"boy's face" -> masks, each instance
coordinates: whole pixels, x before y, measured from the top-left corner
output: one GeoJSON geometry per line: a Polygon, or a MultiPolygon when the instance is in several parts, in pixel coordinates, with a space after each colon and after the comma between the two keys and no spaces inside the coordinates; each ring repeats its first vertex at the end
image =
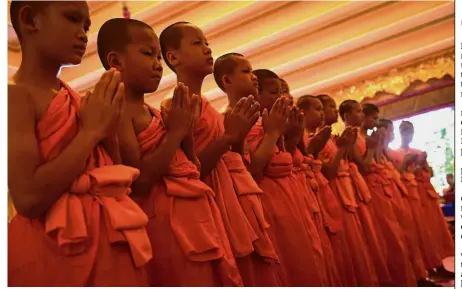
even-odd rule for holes
{"type": "Polygon", "coordinates": [[[122,80],[127,87],[141,93],[148,93],[156,91],[159,85],[163,71],[161,63],[161,51],[159,41],[152,29],[139,27],[129,27],[131,42],[127,44],[125,52],[119,54],[120,58],[122,80]]]}
{"type": "Polygon", "coordinates": [[[372,129],[375,127],[379,117],[379,113],[375,112],[373,112],[368,115],[364,115],[363,127],[368,130],[371,129],[372,129]]]}
{"type": "Polygon", "coordinates": [[[310,101],[310,105],[308,109],[304,110],[303,110],[305,117],[304,116],[305,127],[309,129],[313,128],[317,128],[321,126],[324,122],[325,117],[324,112],[324,110],[322,102],[318,99],[313,98],[313,99],[308,100],[310,101]]]}
{"type": "Polygon", "coordinates": [[[25,36],[30,37],[41,54],[60,65],[76,65],[80,63],[85,52],[88,39],[86,35],[90,26],[90,22],[88,4],[84,1],[74,1],[70,2],[64,1],[58,2],[51,2],[45,6],[42,13],[37,13],[35,20],[36,29],[35,32],[25,36]]]}
{"type": "Polygon", "coordinates": [[[242,97],[246,97],[250,95],[257,96],[258,92],[258,83],[257,78],[252,72],[252,67],[250,63],[246,58],[242,57],[234,57],[234,59],[236,66],[232,74],[227,75],[228,81],[224,83],[225,89],[227,91],[233,91],[237,95],[242,97]]]}
{"type": "Polygon", "coordinates": [[[394,128],[393,124],[389,124],[386,129],[386,133],[385,138],[386,136],[386,142],[387,144],[391,143],[394,139],[394,128]]]}
{"type": "Polygon", "coordinates": [[[361,126],[362,123],[364,118],[364,114],[363,114],[361,106],[359,103],[354,103],[356,104],[353,104],[351,111],[345,115],[345,119],[348,123],[349,125],[356,126],[361,126]]]}
{"type": "Polygon", "coordinates": [[[400,131],[402,142],[406,144],[410,144],[412,142],[414,133],[414,127],[406,123],[405,123],[400,127],[400,131]]]}
{"type": "Polygon", "coordinates": [[[335,101],[331,98],[330,98],[324,102],[323,109],[324,107],[325,123],[327,125],[331,125],[337,122],[338,118],[338,112],[335,101]]]}
{"type": "Polygon", "coordinates": [[[179,69],[186,71],[197,73],[205,77],[213,72],[213,61],[212,52],[208,45],[208,43],[201,29],[191,24],[185,24],[180,26],[182,37],[180,47],[176,52],[177,60],[177,64],[175,66],[178,72],[179,69]]]}
{"type": "Polygon", "coordinates": [[[262,111],[265,107],[270,113],[272,107],[275,102],[281,95],[281,84],[278,78],[268,78],[263,80],[261,84],[262,86],[259,93],[258,100],[260,104],[262,111]]]}

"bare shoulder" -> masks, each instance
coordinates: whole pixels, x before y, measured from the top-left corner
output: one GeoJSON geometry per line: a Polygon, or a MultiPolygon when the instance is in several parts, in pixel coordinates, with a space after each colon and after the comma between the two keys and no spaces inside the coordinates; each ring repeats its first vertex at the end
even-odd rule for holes
{"type": "Polygon", "coordinates": [[[17,116],[18,117],[23,114],[34,115],[35,107],[30,94],[31,90],[32,89],[28,86],[8,83],[8,112],[9,116],[13,117],[17,116]]]}

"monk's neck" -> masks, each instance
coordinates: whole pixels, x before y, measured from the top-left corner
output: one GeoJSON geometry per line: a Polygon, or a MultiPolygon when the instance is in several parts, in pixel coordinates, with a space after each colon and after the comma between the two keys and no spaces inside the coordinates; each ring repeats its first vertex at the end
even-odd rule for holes
{"type": "Polygon", "coordinates": [[[137,92],[127,87],[125,87],[125,100],[128,103],[135,105],[144,105],[144,93],[141,92],[137,92]]]}
{"type": "Polygon", "coordinates": [[[403,143],[401,143],[401,148],[404,149],[409,149],[410,148],[409,144],[403,143]]]}
{"type": "Polygon", "coordinates": [[[50,60],[37,53],[37,51],[27,51],[27,50],[23,52],[23,56],[21,64],[18,70],[13,77],[14,81],[19,84],[22,83],[39,87],[46,89],[53,89],[58,90],[62,87],[59,79],[59,75],[61,70],[61,65],[56,63],[51,62],[50,60]]]}
{"type": "Polygon", "coordinates": [[[367,134],[367,129],[365,127],[361,126],[359,132],[361,136],[365,137],[367,134]]]}
{"type": "Polygon", "coordinates": [[[244,97],[247,97],[245,96],[238,95],[232,92],[227,92],[228,100],[228,107],[230,108],[234,108],[239,100],[244,97]]]}
{"type": "Polygon", "coordinates": [[[205,77],[198,75],[189,74],[183,73],[178,73],[177,78],[177,82],[181,82],[186,86],[187,86],[189,90],[189,94],[191,95],[195,94],[201,96],[202,94],[201,90],[203,82],[205,77]]]}

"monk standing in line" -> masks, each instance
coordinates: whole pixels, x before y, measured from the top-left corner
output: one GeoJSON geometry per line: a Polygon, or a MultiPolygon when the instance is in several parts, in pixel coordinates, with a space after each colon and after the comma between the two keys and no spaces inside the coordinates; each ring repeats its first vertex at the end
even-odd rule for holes
{"type": "Polygon", "coordinates": [[[120,71],[125,87],[126,106],[119,133],[121,156],[124,164],[140,169],[140,176],[133,185],[133,197],[150,217],[147,229],[153,249],[153,258],[146,266],[151,286],[234,286],[242,284],[218,208],[213,198],[214,192],[199,179],[198,163],[192,145],[192,118],[199,98],[188,94],[188,88],[181,83],[176,86],[171,108],[161,112],[144,103],[144,94],[155,92],[162,76],[161,51],[158,38],[150,26],[140,21],[132,19],[117,18],[109,20],[98,31],[98,53],[105,69],[114,68],[120,71]]]}
{"type": "Polygon", "coordinates": [[[152,256],[151,248],[145,227],[148,221],[146,214],[128,197],[131,183],[140,174],[137,169],[115,164],[120,162],[116,131],[124,104],[124,88],[119,72],[112,69],[104,73],[93,92],[82,98],[58,78],[62,66],[79,64],[85,52],[90,24],[88,4],[83,1],[67,2],[12,1],[10,10],[11,20],[22,46],[22,62],[8,89],[8,185],[13,203],[18,213],[11,221],[8,228],[8,286],[64,287],[105,286],[148,286],[144,266],[152,256]]]}
{"type": "MultiPolygon", "coordinates": [[[[209,102],[201,93],[201,89],[204,78],[213,72],[214,59],[206,38],[200,28],[187,22],[180,22],[169,26],[160,34],[160,41],[163,57],[167,65],[176,73],[178,81],[188,86],[190,95],[194,94],[200,96],[197,109],[194,113],[194,122],[193,129],[194,147],[201,165],[201,177],[214,191],[216,195],[216,201],[222,215],[223,220],[239,270],[244,282],[244,286],[279,286],[280,282],[273,265],[267,260],[277,258],[270,246],[268,250],[261,250],[259,242],[266,243],[265,235],[257,231],[266,230],[267,224],[264,217],[264,212],[259,197],[263,192],[254,181],[246,168],[240,153],[247,133],[258,118],[259,114],[259,107],[251,95],[224,116],[214,109],[209,102]]],[[[168,100],[164,105],[169,106],[168,100]]]]}

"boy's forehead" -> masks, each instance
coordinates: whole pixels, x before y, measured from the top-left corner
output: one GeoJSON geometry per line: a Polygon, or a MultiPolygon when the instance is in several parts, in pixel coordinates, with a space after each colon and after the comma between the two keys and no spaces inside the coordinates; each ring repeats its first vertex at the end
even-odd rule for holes
{"type": "Polygon", "coordinates": [[[267,87],[281,87],[281,84],[278,78],[267,78],[263,80],[263,85],[267,87]]]}
{"type": "Polygon", "coordinates": [[[50,1],[51,4],[52,2],[52,6],[59,6],[65,8],[70,8],[78,10],[84,14],[88,16],[89,16],[89,9],[88,5],[86,1],[50,1]]]}
{"type": "Polygon", "coordinates": [[[130,25],[128,29],[129,30],[129,34],[131,37],[132,43],[141,44],[154,44],[159,47],[159,41],[157,36],[152,29],[150,29],[147,27],[142,27],[135,25],[130,25]]]}
{"type": "Polygon", "coordinates": [[[192,24],[183,24],[181,25],[180,25],[179,29],[181,29],[181,33],[183,38],[205,38],[205,37],[202,30],[198,27],[192,24]]]}

